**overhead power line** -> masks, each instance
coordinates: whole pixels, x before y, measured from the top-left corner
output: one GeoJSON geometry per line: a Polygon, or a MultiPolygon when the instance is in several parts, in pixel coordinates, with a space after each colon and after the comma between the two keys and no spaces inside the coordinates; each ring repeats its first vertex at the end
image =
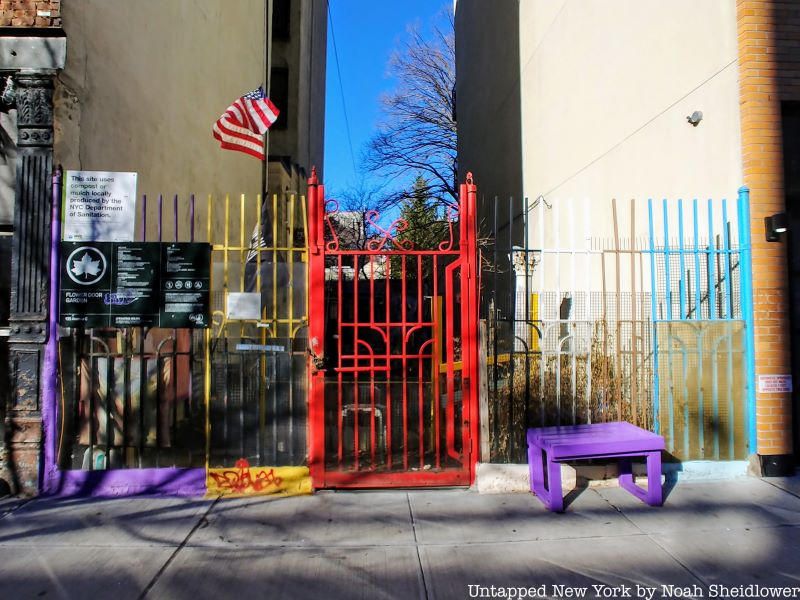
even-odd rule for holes
{"type": "Polygon", "coordinates": [[[344,92],[337,46],[331,9],[331,2],[328,2],[328,13],[335,60],[338,78],[340,94],[346,128],[346,132],[353,169],[354,175],[358,175],[354,154],[346,102],[344,92]]]}

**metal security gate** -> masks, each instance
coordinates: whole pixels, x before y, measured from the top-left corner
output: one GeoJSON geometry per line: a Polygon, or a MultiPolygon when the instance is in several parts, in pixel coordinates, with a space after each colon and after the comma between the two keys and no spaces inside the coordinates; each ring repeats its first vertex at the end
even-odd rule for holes
{"type": "Polygon", "coordinates": [[[313,177],[309,184],[310,320],[309,329],[312,366],[309,416],[311,431],[310,464],[315,487],[376,487],[432,485],[468,485],[472,479],[477,440],[477,289],[475,223],[475,187],[470,181],[460,187],[460,208],[451,210],[441,225],[445,236],[430,247],[420,247],[407,232],[408,223],[399,218],[384,226],[376,210],[363,214],[364,235],[348,236],[347,221],[353,216],[339,212],[335,201],[324,200],[324,188],[313,177]]]}

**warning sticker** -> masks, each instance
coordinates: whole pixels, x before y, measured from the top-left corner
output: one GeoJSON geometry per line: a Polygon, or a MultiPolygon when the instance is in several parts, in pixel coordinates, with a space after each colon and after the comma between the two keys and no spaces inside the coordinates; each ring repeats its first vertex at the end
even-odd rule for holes
{"type": "Polygon", "coordinates": [[[792,376],[787,374],[771,374],[767,375],[758,375],[758,393],[787,393],[792,392],[792,376]]]}

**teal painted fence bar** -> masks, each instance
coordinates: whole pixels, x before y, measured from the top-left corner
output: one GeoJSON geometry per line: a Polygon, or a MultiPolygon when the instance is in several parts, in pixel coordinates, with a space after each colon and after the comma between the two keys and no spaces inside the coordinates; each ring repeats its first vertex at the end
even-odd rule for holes
{"type": "Polygon", "coordinates": [[[739,213],[739,233],[741,250],[740,261],[742,266],[741,287],[741,301],[745,323],[746,369],[747,391],[747,426],[749,451],[752,455],[757,452],[756,407],[755,372],[753,295],[752,278],[752,253],[750,223],[750,206],[749,189],[741,186],[739,193],[738,209],[739,213]]]}
{"type": "Polygon", "coordinates": [[[752,282],[749,205],[749,193],[742,187],[737,202],[737,240],[732,240],[727,200],[708,200],[704,216],[708,221],[701,224],[697,199],[692,200],[691,215],[685,215],[682,200],[662,202],[661,223],[655,223],[652,199],[648,201],[651,308],[653,324],[653,406],[655,431],[666,436],[670,450],[680,457],[712,459],[740,459],[755,451],[755,408],[752,282]],[[669,235],[677,230],[677,244],[669,235]],[[684,223],[685,216],[692,220],[690,224],[684,223]],[[694,237],[686,240],[686,231],[694,237]]]}

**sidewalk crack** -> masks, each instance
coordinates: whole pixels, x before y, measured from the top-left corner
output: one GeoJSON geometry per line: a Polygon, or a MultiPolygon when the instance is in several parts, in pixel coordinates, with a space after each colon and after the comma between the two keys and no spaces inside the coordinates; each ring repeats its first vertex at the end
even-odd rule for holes
{"type": "Polygon", "coordinates": [[[640,527],[631,519],[627,515],[622,508],[615,505],[609,499],[598,493],[599,496],[611,507],[615,510],[629,523],[638,530],[659,548],[664,552],[691,576],[704,588],[707,594],[709,591],[709,585],[700,575],[696,573],[687,565],[660,543],[654,536],[656,534],[651,534],[640,527]]]}
{"type": "Polygon", "coordinates": [[[190,539],[200,526],[207,522],[207,517],[219,501],[222,496],[218,496],[209,506],[209,507],[197,521],[181,543],[170,556],[137,598],[137,600],[143,600],[149,593],[166,570],[185,546],[186,546],[190,539]]]}
{"type": "Polygon", "coordinates": [[[775,488],[792,496],[800,499],[800,494],[794,492],[786,488],[780,486],[770,481],[766,478],[761,478],[761,480],[775,488]]]}
{"type": "Polygon", "coordinates": [[[14,513],[24,506],[30,503],[35,498],[29,498],[25,499],[21,499],[19,503],[14,505],[13,507],[3,512],[0,512],[0,520],[5,518],[10,515],[14,513]]]}
{"type": "Polygon", "coordinates": [[[415,519],[414,517],[410,499],[410,494],[406,491],[406,496],[410,520],[412,527],[412,531],[414,538],[414,542],[418,564],[422,581],[422,586],[425,600],[429,600],[430,597],[426,577],[421,558],[419,541],[417,536],[415,519]]]}

